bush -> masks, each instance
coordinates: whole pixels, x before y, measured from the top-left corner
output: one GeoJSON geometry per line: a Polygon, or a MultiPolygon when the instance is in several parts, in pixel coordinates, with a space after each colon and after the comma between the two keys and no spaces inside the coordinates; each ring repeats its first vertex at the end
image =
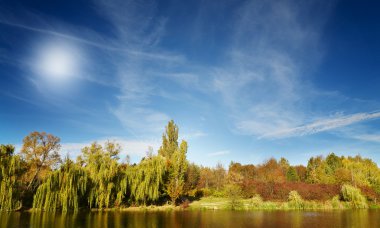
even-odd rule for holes
{"type": "Polygon", "coordinates": [[[368,206],[366,198],[364,197],[359,189],[350,185],[345,184],[345,185],[342,186],[341,191],[341,196],[342,200],[349,202],[350,202],[353,208],[368,208],[368,206]]]}
{"type": "Polygon", "coordinates": [[[246,182],[242,188],[245,197],[249,198],[255,195],[255,193],[259,194],[264,200],[277,201],[287,201],[289,194],[292,190],[296,190],[299,194],[304,200],[308,200],[325,201],[330,199],[334,196],[340,194],[340,186],[333,184],[311,184],[299,182],[274,183],[273,192],[270,191],[271,187],[268,183],[257,181],[252,181],[250,182],[246,182]]]}
{"type": "Polygon", "coordinates": [[[254,208],[258,208],[259,207],[263,204],[263,200],[261,196],[258,194],[257,194],[253,196],[250,201],[250,206],[254,208]]]}
{"type": "Polygon", "coordinates": [[[229,200],[229,203],[232,210],[236,209],[242,206],[241,198],[242,194],[242,190],[241,190],[240,186],[236,185],[233,185],[229,184],[231,185],[226,185],[225,189],[225,193],[229,200]]]}
{"type": "Polygon", "coordinates": [[[339,195],[337,195],[333,197],[331,201],[331,205],[333,209],[342,209],[343,207],[339,198],[339,195]]]}
{"type": "Polygon", "coordinates": [[[303,209],[304,207],[304,202],[302,198],[298,193],[298,192],[293,190],[293,191],[290,192],[288,198],[288,204],[289,208],[294,209],[303,209]]]}

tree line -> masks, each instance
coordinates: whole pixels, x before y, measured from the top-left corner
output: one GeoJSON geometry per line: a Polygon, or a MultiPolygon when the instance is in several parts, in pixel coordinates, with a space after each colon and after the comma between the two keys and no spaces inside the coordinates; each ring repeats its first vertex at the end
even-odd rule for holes
{"type": "Polygon", "coordinates": [[[332,153],[325,157],[311,157],[306,167],[301,165],[293,166],[284,158],[277,160],[272,158],[259,165],[244,165],[231,161],[227,171],[220,163],[214,167],[204,167],[189,162],[186,157],[188,145],[186,141],[178,141],[178,126],[170,120],[162,137],[162,144],[156,155],[151,149],[138,164],[132,164],[120,161],[119,156],[121,149],[120,145],[114,142],[107,142],[103,145],[96,142],[83,148],[80,155],[75,161],[68,157],[61,158],[59,154],[60,147],[60,139],[53,135],[42,132],[33,132],[23,139],[23,145],[20,151],[16,155],[14,145],[0,145],[0,210],[19,210],[33,208],[48,211],[60,210],[65,211],[83,208],[98,209],[144,205],[161,205],[167,203],[174,205],[205,196],[225,197],[230,195],[246,198],[250,198],[259,195],[265,199],[287,199],[290,192],[296,190],[303,198],[313,200],[320,200],[336,195],[342,185],[349,184],[360,189],[369,200],[376,201],[380,193],[380,170],[372,160],[359,157],[339,157],[332,153]]]}

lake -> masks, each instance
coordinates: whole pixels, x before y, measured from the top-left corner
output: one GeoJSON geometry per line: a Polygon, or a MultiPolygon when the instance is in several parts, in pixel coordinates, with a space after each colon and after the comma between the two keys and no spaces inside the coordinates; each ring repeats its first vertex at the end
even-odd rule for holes
{"type": "Polygon", "coordinates": [[[101,228],[116,227],[193,227],[266,227],[317,227],[321,228],[328,227],[380,227],[380,210],[347,210],[325,211],[229,211],[219,210],[175,211],[153,212],[133,212],[127,211],[121,212],[117,211],[107,212],[84,212],[61,214],[63,213],[22,212],[0,213],[0,227],[52,227],[56,228],[67,227],[97,227],[101,228]]]}

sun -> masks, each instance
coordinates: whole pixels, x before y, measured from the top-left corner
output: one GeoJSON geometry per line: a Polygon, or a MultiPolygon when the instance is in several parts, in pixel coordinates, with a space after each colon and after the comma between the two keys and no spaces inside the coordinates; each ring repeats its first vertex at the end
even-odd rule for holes
{"type": "Polygon", "coordinates": [[[75,77],[78,73],[78,63],[79,65],[78,56],[78,50],[75,49],[75,47],[69,45],[61,42],[52,42],[47,44],[43,45],[38,48],[38,53],[36,57],[34,67],[37,74],[41,77],[48,82],[55,83],[61,83],[66,82],[70,80],[75,77]]]}

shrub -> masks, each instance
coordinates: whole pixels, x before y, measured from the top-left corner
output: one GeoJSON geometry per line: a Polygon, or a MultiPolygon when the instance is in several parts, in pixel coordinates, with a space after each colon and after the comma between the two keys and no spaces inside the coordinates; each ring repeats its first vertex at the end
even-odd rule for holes
{"type": "Polygon", "coordinates": [[[232,210],[233,208],[233,210],[238,208],[242,205],[241,201],[242,191],[239,185],[233,185],[229,184],[231,185],[226,185],[225,189],[225,193],[229,200],[229,203],[232,210]]]}
{"type": "Polygon", "coordinates": [[[250,201],[250,206],[256,208],[260,207],[263,203],[263,201],[262,197],[258,194],[257,194],[253,196],[250,201]]]}
{"type": "Polygon", "coordinates": [[[343,207],[339,198],[339,195],[337,195],[333,197],[331,201],[332,208],[335,209],[342,209],[343,207]]]}
{"type": "Polygon", "coordinates": [[[342,200],[349,202],[350,202],[353,208],[368,208],[367,200],[366,199],[362,194],[360,190],[360,189],[357,188],[347,184],[346,184],[342,186],[341,191],[341,196],[342,200]]]}
{"type": "Polygon", "coordinates": [[[293,191],[290,192],[288,198],[288,202],[289,208],[294,209],[303,209],[304,207],[304,202],[302,198],[298,193],[298,192],[293,190],[293,191]]]}

